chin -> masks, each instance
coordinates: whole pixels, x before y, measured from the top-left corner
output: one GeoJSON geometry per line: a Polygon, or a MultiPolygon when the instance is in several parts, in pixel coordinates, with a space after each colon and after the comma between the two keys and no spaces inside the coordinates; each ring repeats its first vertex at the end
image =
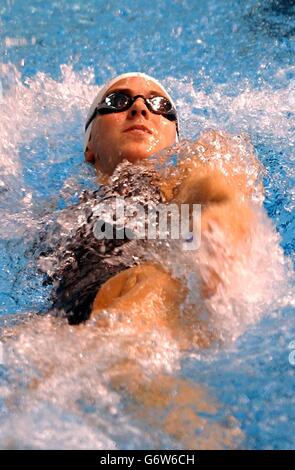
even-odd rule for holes
{"type": "Polygon", "coordinates": [[[125,152],[124,153],[124,158],[131,162],[131,163],[135,163],[137,161],[143,160],[148,158],[148,157],[154,153],[154,149],[149,148],[148,149],[146,145],[144,146],[137,146],[125,152]]]}

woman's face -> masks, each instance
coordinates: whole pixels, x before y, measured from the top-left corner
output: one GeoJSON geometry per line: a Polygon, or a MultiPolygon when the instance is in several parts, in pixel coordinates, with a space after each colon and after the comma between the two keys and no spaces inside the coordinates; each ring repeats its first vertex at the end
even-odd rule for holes
{"type": "MultiPolygon", "coordinates": [[[[138,98],[128,110],[122,112],[103,115],[98,115],[93,122],[90,140],[88,144],[88,149],[85,154],[87,160],[90,161],[94,159],[96,168],[107,174],[112,174],[116,166],[124,159],[133,162],[144,159],[161,150],[174,144],[176,140],[176,125],[175,121],[171,121],[161,115],[154,114],[147,108],[143,98],[138,98]],[[147,130],[127,130],[133,126],[144,126],[147,130]]],[[[152,81],[147,80],[141,77],[130,77],[119,81],[109,88],[105,96],[113,91],[122,90],[128,92],[131,96],[142,95],[148,98],[156,94],[165,96],[162,90],[152,81]]]]}

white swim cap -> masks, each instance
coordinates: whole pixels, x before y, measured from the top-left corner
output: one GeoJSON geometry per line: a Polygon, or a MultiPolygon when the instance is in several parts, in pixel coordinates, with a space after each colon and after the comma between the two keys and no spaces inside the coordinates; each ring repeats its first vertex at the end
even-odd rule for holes
{"type": "MultiPolygon", "coordinates": [[[[128,73],[122,74],[116,77],[109,81],[106,85],[101,88],[90,107],[87,115],[86,122],[87,123],[94,111],[97,106],[100,102],[107,90],[117,82],[122,79],[132,77],[141,77],[147,80],[154,82],[165,94],[170,101],[174,108],[176,109],[175,105],[170,95],[160,82],[154,78],[144,73],[138,72],[132,72],[128,73]]],[[[84,154],[87,147],[91,132],[93,121],[92,121],[85,132],[84,141],[84,154]]],[[[176,135],[176,142],[180,141],[179,140],[178,133],[176,135]]]]}

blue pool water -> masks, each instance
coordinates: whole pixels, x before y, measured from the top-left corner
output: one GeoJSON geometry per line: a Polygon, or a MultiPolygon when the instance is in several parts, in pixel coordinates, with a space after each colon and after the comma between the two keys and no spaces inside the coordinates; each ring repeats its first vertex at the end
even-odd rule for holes
{"type": "MultiPolygon", "coordinates": [[[[265,195],[264,208],[281,238],[270,243],[267,262],[261,269],[261,279],[273,276],[266,285],[256,279],[256,294],[262,298],[258,313],[248,311],[245,319],[232,326],[234,341],[217,350],[180,354],[176,346],[156,333],[147,345],[152,351],[148,364],[143,358],[143,368],[153,370],[161,367],[176,380],[186,380],[205,385],[220,405],[214,421],[221,424],[230,415],[241,430],[240,447],[260,449],[294,449],[295,423],[295,367],[291,359],[289,345],[295,338],[293,266],[294,262],[294,229],[295,63],[295,2],[291,0],[232,1],[212,0],[103,1],[99,0],[44,2],[36,0],[0,0],[0,216],[0,244],[2,267],[0,277],[0,319],[6,345],[10,343],[5,328],[9,326],[13,338],[15,318],[29,319],[29,313],[48,310],[50,288],[42,285],[42,277],[35,272],[30,247],[42,219],[75,202],[81,189],[95,187],[95,179],[92,169],[83,163],[83,126],[88,107],[100,86],[114,75],[134,70],[143,71],[163,81],[175,99],[180,113],[181,139],[196,139],[202,130],[210,127],[249,135],[266,170],[264,177],[265,195]]],[[[122,331],[120,346],[113,338],[103,338],[96,347],[94,335],[89,332],[88,340],[76,338],[77,333],[63,325],[41,325],[32,318],[32,325],[0,357],[0,446],[20,448],[172,448],[178,445],[158,424],[134,415],[124,407],[124,400],[101,378],[115,357],[119,357],[133,334],[122,331]],[[30,380],[49,365],[56,371],[48,378],[42,374],[42,386],[37,390],[29,386],[30,380]]],[[[224,441],[220,447],[234,446],[224,441]]]]}

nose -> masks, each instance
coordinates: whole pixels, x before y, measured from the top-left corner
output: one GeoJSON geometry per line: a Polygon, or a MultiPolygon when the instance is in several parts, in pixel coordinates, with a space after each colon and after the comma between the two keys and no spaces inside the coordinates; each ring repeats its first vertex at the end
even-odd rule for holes
{"type": "Polygon", "coordinates": [[[138,97],[133,104],[129,109],[128,117],[135,118],[133,117],[139,116],[141,115],[147,119],[149,115],[149,111],[143,99],[144,98],[138,97]]]}

